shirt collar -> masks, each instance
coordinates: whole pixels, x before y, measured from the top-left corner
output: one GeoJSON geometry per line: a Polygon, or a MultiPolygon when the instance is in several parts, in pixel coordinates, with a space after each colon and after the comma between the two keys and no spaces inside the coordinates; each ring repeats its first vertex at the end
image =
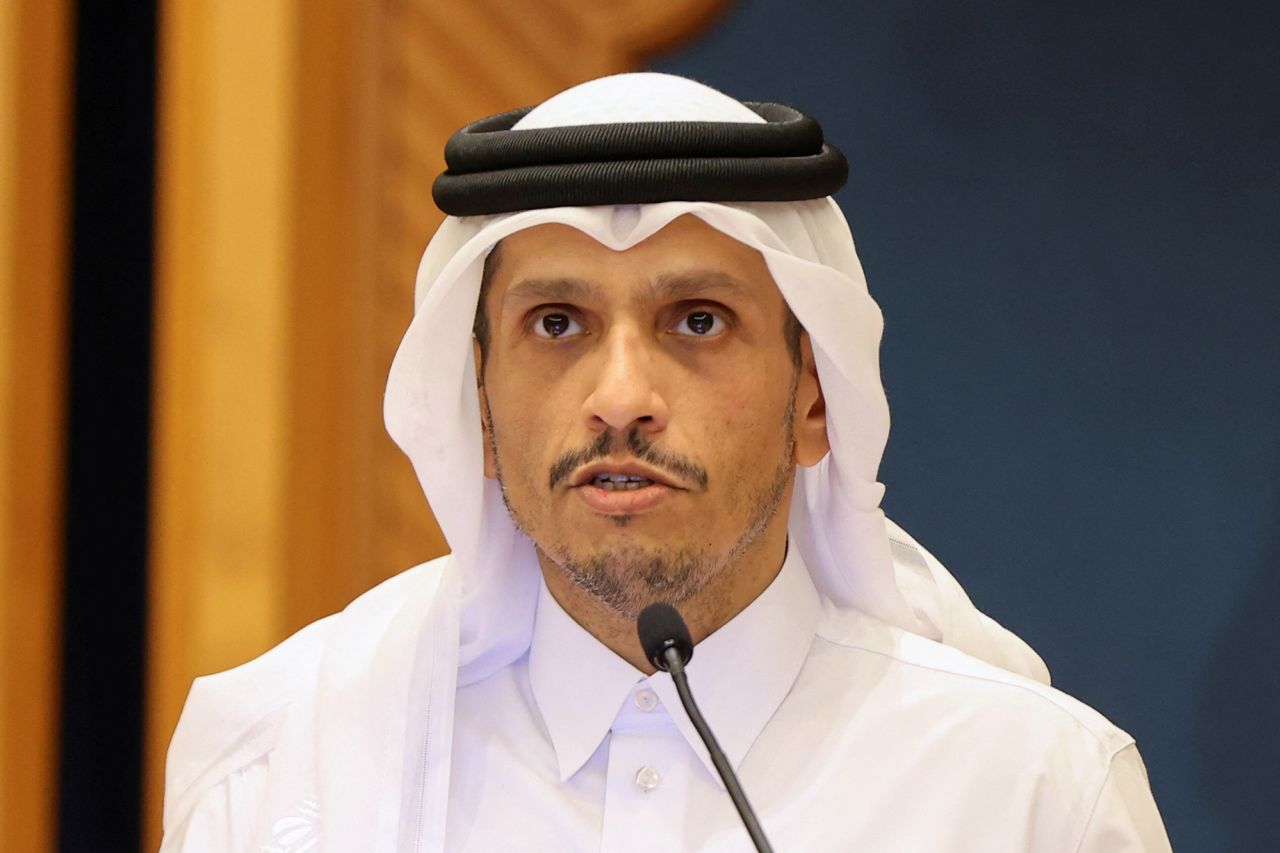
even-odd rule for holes
{"type": "MultiPolygon", "coordinates": [[[[812,643],[821,608],[819,597],[797,549],[790,546],[782,568],[768,588],[732,620],[698,644],[687,667],[692,693],[731,764],[737,768],[794,683],[812,643]]],[[[703,762],[717,785],[721,783],[702,742],[685,714],[670,676],[662,671],[648,677],[599,642],[562,609],[542,583],[528,661],[531,689],[553,744],[562,782],[572,776],[591,757],[612,727],[620,709],[638,685],[655,691],[678,729],[703,762]]]]}

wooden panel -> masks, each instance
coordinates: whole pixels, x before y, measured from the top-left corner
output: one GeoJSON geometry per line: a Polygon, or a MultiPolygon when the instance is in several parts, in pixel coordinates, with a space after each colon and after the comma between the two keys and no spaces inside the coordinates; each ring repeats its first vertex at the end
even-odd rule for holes
{"type": "Polygon", "coordinates": [[[290,267],[292,198],[296,177],[293,167],[295,22],[287,5],[233,0],[217,3],[171,3],[162,10],[160,39],[152,538],[147,736],[149,765],[145,847],[157,848],[163,750],[192,677],[252,657],[279,638],[284,619],[287,516],[285,511],[290,363],[290,267]]]}
{"type": "Polygon", "coordinates": [[[67,4],[50,0],[11,0],[0,5],[0,840],[5,850],[49,850],[54,849],[58,712],[57,698],[62,557],[62,467],[64,443],[64,367],[68,180],[69,36],[67,4]]]}
{"type": "Polygon", "coordinates": [[[388,576],[447,550],[409,465],[385,434],[381,419],[382,384],[410,315],[416,262],[441,217],[428,193],[448,133],[478,116],[541,100],[575,82],[632,67],[642,52],[684,35],[722,5],[720,0],[665,2],[446,0],[264,4],[232,0],[216,4],[166,3],[162,9],[157,289],[156,420],[146,821],[148,850],[158,844],[163,754],[192,677],[243,662],[388,576]]]}

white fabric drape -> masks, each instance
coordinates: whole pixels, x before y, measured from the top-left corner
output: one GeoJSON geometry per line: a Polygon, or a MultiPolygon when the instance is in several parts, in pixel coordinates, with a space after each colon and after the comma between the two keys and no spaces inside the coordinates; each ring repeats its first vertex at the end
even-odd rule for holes
{"type": "Polygon", "coordinates": [[[512,524],[493,481],[483,479],[479,408],[470,334],[485,254],[503,237],[534,225],[556,222],[576,228],[619,251],[641,242],[679,216],[691,215],[761,252],[786,300],[810,335],[827,408],[831,452],[819,465],[800,471],[789,531],[810,567],[820,592],[838,605],[855,607],[890,624],[941,641],[1020,674],[1047,681],[1045,665],[1023,642],[981,614],[946,570],[933,558],[895,567],[890,539],[915,544],[903,531],[887,522],[879,506],[884,491],[876,476],[889,431],[888,407],[878,370],[882,315],[868,292],[847,223],[832,199],[795,203],[724,204],[677,202],[639,206],[545,209],[491,217],[448,218],[425,253],[418,275],[417,312],[392,366],[385,404],[387,429],[411,460],[462,571],[464,590],[461,645],[462,683],[481,678],[512,660],[527,647],[538,571],[532,546],[512,524]]]}

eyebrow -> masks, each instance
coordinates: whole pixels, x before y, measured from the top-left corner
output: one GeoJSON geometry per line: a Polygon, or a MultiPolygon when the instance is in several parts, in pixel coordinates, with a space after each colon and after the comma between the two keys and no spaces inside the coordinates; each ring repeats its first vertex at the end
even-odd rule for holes
{"type": "MultiPolygon", "coordinates": [[[[750,288],[734,276],[718,269],[685,271],[677,273],[662,273],[656,276],[650,286],[650,296],[656,301],[689,300],[717,292],[754,300],[755,297],[750,288]]],[[[511,287],[504,296],[503,302],[547,302],[582,303],[592,301],[600,293],[601,285],[587,280],[565,277],[523,279],[511,287]]]]}
{"type": "Polygon", "coordinates": [[[573,303],[589,301],[598,291],[598,286],[585,280],[572,278],[532,278],[522,280],[511,287],[502,299],[504,303],[517,302],[564,302],[573,303]]]}
{"type": "Polygon", "coordinates": [[[694,270],[678,273],[665,273],[657,276],[652,286],[653,295],[660,301],[691,299],[699,297],[711,292],[725,293],[741,298],[755,300],[755,295],[747,285],[735,277],[720,270],[694,270]]]}

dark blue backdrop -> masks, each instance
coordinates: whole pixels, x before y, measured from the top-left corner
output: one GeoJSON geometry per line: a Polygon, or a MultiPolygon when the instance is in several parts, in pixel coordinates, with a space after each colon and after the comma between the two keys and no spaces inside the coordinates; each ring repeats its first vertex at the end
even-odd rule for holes
{"type": "Polygon", "coordinates": [[[895,420],[883,472],[887,510],[944,560],[983,608],[1030,641],[1044,655],[1058,686],[1096,707],[1139,740],[1175,849],[1186,851],[1280,850],[1280,642],[1271,624],[1280,591],[1280,70],[1280,4],[1186,2],[1037,4],[935,0],[741,0],[706,36],[652,66],[704,80],[740,98],[789,102],[816,115],[851,161],[851,183],[840,195],[887,323],[883,369],[895,420]]]}

